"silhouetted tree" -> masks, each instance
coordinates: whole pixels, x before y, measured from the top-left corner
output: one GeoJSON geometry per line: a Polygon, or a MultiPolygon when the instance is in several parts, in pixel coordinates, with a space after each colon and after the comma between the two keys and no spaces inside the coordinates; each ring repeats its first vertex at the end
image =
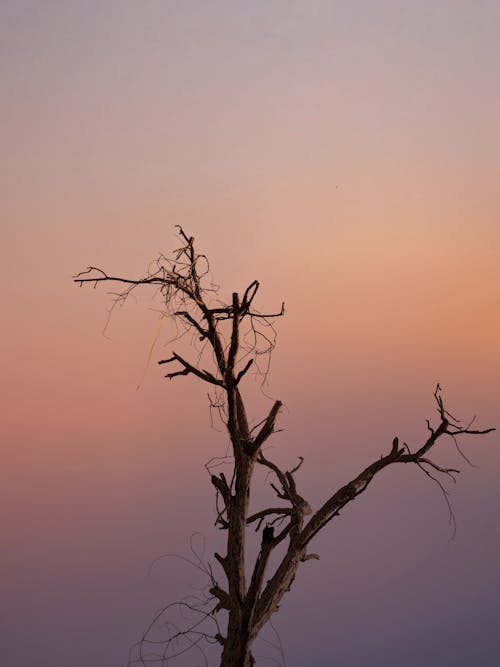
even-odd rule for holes
{"type": "Polygon", "coordinates": [[[190,647],[199,647],[201,640],[219,642],[221,647],[221,667],[249,667],[255,663],[251,650],[255,638],[277,610],[284,595],[291,587],[301,563],[319,557],[309,551],[312,540],[349,503],[365,491],[375,476],[386,467],[396,464],[414,464],[442,486],[438,476],[454,476],[459,470],[438,465],[431,457],[433,450],[444,435],[455,439],[464,434],[485,434],[495,429],[473,429],[471,424],[464,426],[447,411],[438,385],[434,394],[438,416],[435,426],[427,420],[428,438],[413,451],[396,437],[386,453],[363,469],[356,477],[336,491],[329,490],[325,501],[314,511],[298,489],[296,475],[304,459],[289,470],[281,469],[263,449],[275,430],[282,403],[277,400],[259,423],[250,422],[241,389],[243,381],[261,353],[271,353],[275,340],[272,321],[284,314],[284,305],[275,313],[261,314],[254,305],[259,286],[258,280],[253,281],[241,295],[234,291],[230,304],[222,302],[216,288],[209,281],[209,265],[206,257],[196,251],[193,239],[179,227],[181,246],[170,259],[161,254],[143,279],[132,279],[112,276],[99,268],[91,267],[76,276],[75,281],[80,284],[118,283],[124,285],[124,290],[115,295],[115,305],[125,300],[136,287],[147,285],[160,291],[165,312],[183,326],[184,331],[195,335],[211,353],[211,367],[205,369],[199,360],[187,359],[175,352],[158,362],[172,369],[164,376],[170,379],[190,375],[209,386],[211,393],[211,405],[219,410],[228,433],[232,448],[232,471],[227,475],[208,467],[215,491],[217,512],[216,524],[227,533],[226,553],[213,555],[222,568],[217,576],[209,563],[205,566],[210,582],[207,597],[177,603],[197,614],[187,628],[173,630],[166,639],[150,640],[150,632],[165,610],[154,620],[139,644],[138,664],[164,664],[190,647]],[[277,502],[254,513],[249,512],[249,497],[256,467],[265,468],[274,478],[271,485],[277,502]],[[247,562],[246,536],[250,527],[260,534],[260,548],[252,563],[247,562]],[[273,552],[281,555],[271,569],[270,560],[273,552]],[[213,632],[206,629],[206,622],[213,624],[213,632]],[[186,643],[179,648],[181,639],[186,643]]]}

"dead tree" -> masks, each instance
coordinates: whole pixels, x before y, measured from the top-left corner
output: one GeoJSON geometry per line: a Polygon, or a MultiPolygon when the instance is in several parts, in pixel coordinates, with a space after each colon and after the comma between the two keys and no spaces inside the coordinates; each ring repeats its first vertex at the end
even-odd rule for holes
{"type": "MultiPolygon", "coordinates": [[[[211,403],[220,409],[231,444],[232,474],[212,473],[210,478],[215,490],[217,510],[216,524],[227,533],[226,553],[214,555],[223,570],[219,581],[210,566],[207,571],[210,580],[209,595],[199,604],[181,603],[214,621],[213,640],[221,644],[221,667],[249,667],[255,663],[251,650],[255,638],[277,610],[284,595],[291,587],[301,562],[319,557],[309,551],[312,540],[349,503],[365,491],[375,476],[386,467],[396,464],[414,464],[441,485],[440,476],[454,477],[459,470],[439,465],[431,458],[434,449],[443,436],[449,436],[457,443],[458,436],[485,434],[495,429],[474,429],[471,423],[463,425],[447,411],[438,385],[434,394],[438,417],[434,426],[427,420],[428,435],[426,440],[413,450],[395,436],[388,451],[361,471],[356,477],[337,490],[331,491],[321,506],[314,511],[297,487],[296,474],[303,460],[289,470],[284,470],[271,460],[263,448],[275,431],[282,403],[277,400],[258,425],[251,426],[241,388],[248,371],[256,364],[260,353],[272,351],[275,339],[268,333],[273,319],[284,315],[284,305],[275,313],[262,314],[253,306],[260,285],[255,279],[242,294],[234,292],[230,303],[221,302],[216,289],[208,281],[208,262],[205,256],[197,253],[193,237],[188,236],[179,228],[181,246],[170,259],[161,254],[144,278],[134,279],[115,277],[96,267],[91,267],[74,278],[80,284],[116,283],[125,287],[115,295],[115,304],[122,302],[136,287],[145,285],[159,290],[165,311],[210,350],[210,367],[206,368],[198,361],[187,359],[175,352],[169,357],[158,362],[170,369],[165,377],[170,379],[191,375],[208,386],[215,395],[211,403]],[[276,504],[249,514],[249,500],[254,472],[258,466],[268,470],[274,479],[271,485],[277,498],[276,504]],[[260,534],[260,548],[251,568],[247,562],[246,537],[250,526],[260,534]],[[220,612],[227,612],[227,622],[223,630],[217,621],[220,612]],[[272,553],[282,555],[271,570],[270,561],[272,553]]],[[[210,634],[199,629],[199,622],[194,622],[188,629],[173,634],[185,636],[193,647],[210,634]]],[[[166,664],[166,653],[151,661],[166,664]]],[[[146,665],[147,659],[142,656],[138,662],[146,665]]]]}

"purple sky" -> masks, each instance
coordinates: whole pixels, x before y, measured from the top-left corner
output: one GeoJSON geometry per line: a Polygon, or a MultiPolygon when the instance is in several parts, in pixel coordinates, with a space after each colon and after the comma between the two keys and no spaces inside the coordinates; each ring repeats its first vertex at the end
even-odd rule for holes
{"type": "MultiPolygon", "coordinates": [[[[189,554],[190,535],[203,533],[207,559],[215,548],[213,499],[203,463],[226,450],[225,434],[211,430],[204,388],[184,378],[168,384],[154,362],[171,351],[170,330],[147,293],[115,313],[106,337],[101,334],[110,300],[105,290],[77,289],[70,277],[90,263],[136,277],[158,253],[176,249],[175,224],[182,224],[212,259],[213,272],[225,295],[259,278],[262,310],[287,302],[267,392],[286,403],[273,452],[287,466],[306,456],[298,482],[313,506],[388,449],[395,434],[415,445],[425,437],[425,419],[435,417],[432,393],[440,381],[451,411],[482,426],[500,426],[500,206],[497,193],[500,180],[500,4],[496,2],[179,1],[33,2],[4,0],[0,8],[2,266],[5,272],[2,445],[1,662],[9,667],[117,667],[126,665],[128,650],[160,606],[191,593],[204,582],[179,559],[163,558],[148,575],[149,564],[164,553],[189,554]]],[[[449,442],[439,451],[439,461],[463,469],[456,485],[447,484],[458,525],[452,542],[446,505],[437,487],[415,469],[388,470],[316,540],[321,559],[305,564],[275,620],[288,666],[495,667],[500,663],[500,511],[498,435],[462,443],[477,469],[466,465],[449,442]]],[[[259,666],[283,663],[272,628],[255,648],[259,666]]],[[[255,419],[266,409],[266,400],[254,391],[255,419]]],[[[195,654],[173,665],[202,665],[195,654]]]]}

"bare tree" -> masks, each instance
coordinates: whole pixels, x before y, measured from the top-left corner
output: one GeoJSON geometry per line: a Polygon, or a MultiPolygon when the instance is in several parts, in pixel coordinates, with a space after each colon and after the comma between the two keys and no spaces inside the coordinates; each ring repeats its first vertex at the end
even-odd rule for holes
{"type": "Polygon", "coordinates": [[[434,449],[443,436],[451,436],[461,454],[457,437],[484,434],[495,429],[474,429],[471,423],[463,425],[448,412],[438,385],[434,394],[438,417],[435,426],[427,420],[428,438],[413,451],[396,437],[386,453],[363,469],[356,477],[337,490],[328,491],[326,500],[314,511],[298,490],[296,474],[303,460],[289,470],[281,469],[263,448],[275,431],[282,403],[276,400],[263,419],[252,426],[241,390],[242,383],[251,367],[258,365],[259,355],[270,354],[275,342],[273,319],[284,315],[284,305],[275,313],[262,314],[253,305],[260,285],[254,280],[241,295],[234,291],[230,304],[221,301],[216,287],[210,283],[207,257],[196,252],[194,240],[179,227],[181,246],[170,259],[161,254],[142,279],[116,277],[92,266],[74,278],[80,284],[116,283],[125,285],[116,295],[113,306],[122,302],[139,286],[147,285],[159,290],[165,314],[171,316],[181,327],[181,331],[193,334],[210,353],[207,368],[200,357],[194,361],[175,353],[157,362],[168,367],[167,379],[190,375],[209,386],[211,406],[219,411],[231,442],[231,474],[213,471],[218,469],[207,466],[216,496],[216,524],[227,533],[226,554],[213,554],[222,568],[217,577],[212,567],[196,556],[196,566],[206,572],[210,583],[206,596],[177,603],[188,615],[187,627],[170,626],[168,638],[152,638],[153,627],[165,610],[151,624],[140,643],[137,662],[141,664],[163,664],[188,648],[200,649],[203,640],[217,642],[221,645],[221,667],[249,667],[256,662],[251,651],[254,640],[278,609],[283,596],[289,591],[301,563],[319,557],[308,550],[312,540],[349,503],[366,490],[377,473],[394,464],[414,464],[434,480],[447,496],[439,477],[454,477],[459,470],[439,465],[431,458],[434,449]],[[271,485],[276,498],[272,505],[250,514],[249,500],[256,467],[261,467],[273,477],[271,485]],[[260,534],[258,554],[249,564],[247,533],[250,527],[260,534]],[[149,645],[154,651],[145,655],[144,648],[149,645]]]}

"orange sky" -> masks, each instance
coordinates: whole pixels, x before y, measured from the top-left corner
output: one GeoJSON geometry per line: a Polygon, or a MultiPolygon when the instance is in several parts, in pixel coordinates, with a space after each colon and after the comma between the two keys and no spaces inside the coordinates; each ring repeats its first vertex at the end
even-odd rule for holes
{"type": "MultiPolygon", "coordinates": [[[[163,328],[148,367],[147,354],[158,333],[158,319],[147,294],[116,312],[105,339],[101,334],[109,301],[104,290],[78,289],[70,277],[91,263],[124,275],[139,276],[155,254],[177,248],[174,224],[182,224],[208,255],[224,294],[260,279],[262,311],[286,303],[268,391],[286,403],[276,454],[284,462],[304,453],[303,487],[317,503],[332,483],[341,483],[385,449],[396,433],[414,443],[425,434],[425,418],[433,415],[432,391],[439,380],[453,410],[466,419],[477,413],[480,424],[499,426],[500,221],[500,97],[499,8],[497,2],[241,2],[131,3],[5,3],[0,11],[2,104],[2,265],[7,284],[3,292],[3,500],[0,511],[7,533],[3,570],[12,573],[4,592],[14,611],[10,622],[9,667],[25,665],[37,654],[41,665],[101,665],[118,666],[157,605],[177,594],[177,580],[165,566],[154,584],[145,575],[149,562],[165,551],[184,553],[192,530],[211,534],[211,496],[202,463],[225,450],[225,436],[211,431],[204,389],[188,379],[165,382],[154,361],[169,350],[163,328]],[[95,609],[118,623],[107,638],[95,609]],[[62,628],[61,662],[52,660],[57,628],[62,628]],[[179,522],[181,504],[192,513],[192,521],[179,522]],[[21,641],[24,630],[33,635],[33,650],[21,641]],[[74,662],[75,645],[83,662],[74,662]]],[[[445,601],[437,612],[473,639],[454,656],[453,665],[473,664],[480,646],[499,648],[489,619],[498,617],[498,472],[500,459],[495,435],[466,444],[478,470],[467,467],[453,492],[459,523],[457,542],[449,548],[446,509],[438,491],[418,474],[388,472],[338,529],[321,538],[322,559],[298,585],[297,600],[318,610],[318,626],[305,627],[291,601],[280,628],[289,650],[288,667],[304,664],[304,646],[317,641],[319,665],[330,665],[322,618],[331,598],[365,588],[369,610],[383,593],[368,583],[370,569],[360,555],[372,552],[379,573],[390,560],[396,575],[381,574],[403,621],[426,618],[424,592],[405,585],[416,570],[445,601]],[[478,608],[477,617],[455,617],[457,581],[467,571],[464,599],[478,608]],[[335,554],[346,580],[328,566],[335,554]],[[335,590],[322,598],[322,576],[335,590]]],[[[384,654],[384,665],[411,664],[403,641],[384,654]]],[[[377,647],[378,625],[368,613],[358,621],[377,647]]],[[[445,626],[435,656],[454,651],[445,626]]],[[[456,465],[457,455],[450,446],[442,455],[456,465]]],[[[351,664],[367,665],[361,649],[351,664]]],[[[494,667],[488,653],[475,664],[494,667]]],[[[339,640],[338,656],[353,645],[339,640]]]]}

